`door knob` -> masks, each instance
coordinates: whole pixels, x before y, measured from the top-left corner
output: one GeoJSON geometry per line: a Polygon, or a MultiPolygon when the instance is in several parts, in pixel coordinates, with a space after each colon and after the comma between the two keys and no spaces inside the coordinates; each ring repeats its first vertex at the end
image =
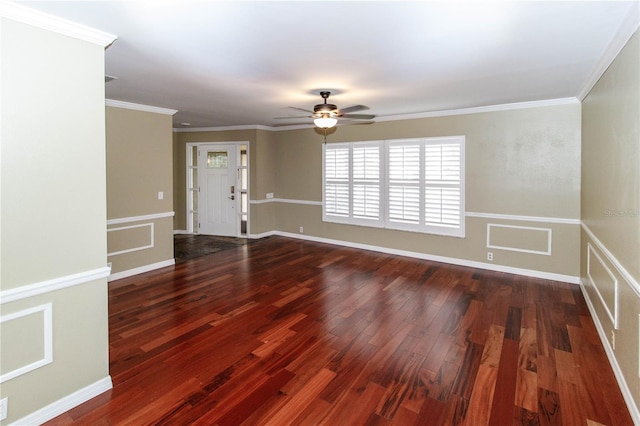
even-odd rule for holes
{"type": "Polygon", "coordinates": [[[232,195],[228,197],[230,200],[235,200],[235,196],[233,195],[232,195]]]}

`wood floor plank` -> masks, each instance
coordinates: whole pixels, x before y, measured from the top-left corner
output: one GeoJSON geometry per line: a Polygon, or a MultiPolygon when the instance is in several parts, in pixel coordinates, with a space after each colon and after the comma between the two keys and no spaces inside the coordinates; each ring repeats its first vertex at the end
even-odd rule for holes
{"type": "Polygon", "coordinates": [[[327,369],[322,369],[313,377],[312,377],[302,389],[294,395],[291,398],[265,425],[268,426],[279,426],[285,424],[291,424],[301,413],[320,393],[329,382],[335,377],[336,373],[327,369]]]}
{"type": "Polygon", "coordinates": [[[327,415],[320,424],[330,426],[341,424],[347,425],[354,424],[361,424],[363,420],[367,418],[374,413],[376,408],[386,392],[385,388],[370,381],[364,389],[360,388],[352,387],[338,400],[329,408],[327,415]]]}
{"type": "Polygon", "coordinates": [[[469,403],[466,419],[464,424],[469,426],[482,425],[488,425],[490,419],[495,387],[497,376],[497,368],[489,365],[490,364],[480,364],[469,403]]]}
{"type": "Polygon", "coordinates": [[[534,328],[521,328],[519,351],[520,354],[519,359],[519,368],[533,372],[537,372],[537,336],[534,328]]]}
{"type": "Polygon", "coordinates": [[[489,327],[487,340],[484,345],[484,349],[481,361],[481,365],[498,369],[500,360],[504,338],[504,326],[493,325],[489,327]]]}
{"type": "Polygon", "coordinates": [[[562,425],[562,416],[560,402],[560,398],[558,393],[539,388],[538,393],[538,404],[539,420],[541,425],[562,425]]]}
{"type": "Polygon", "coordinates": [[[531,413],[537,413],[538,397],[537,392],[538,388],[537,375],[536,373],[525,369],[519,368],[517,374],[517,382],[515,394],[515,405],[531,413]]]}
{"type": "Polygon", "coordinates": [[[519,347],[518,342],[508,338],[504,338],[497,374],[494,393],[491,407],[490,424],[508,424],[513,418],[516,391],[519,347]]]}
{"type": "Polygon", "coordinates": [[[583,409],[579,399],[571,397],[577,393],[577,386],[573,383],[572,383],[559,378],[559,390],[558,394],[562,408],[561,412],[562,424],[566,426],[573,426],[584,425],[585,421],[584,417],[584,409],[583,409]]]}
{"type": "Polygon", "coordinates": [[[264,425],[452,425],[632,425],[632,421],[579,286],[557,282],[280,237],[268,237],[231,249],[109,283],[109,332],[110,372],[115,388],[45,423],[50,425],[264,425]]]}

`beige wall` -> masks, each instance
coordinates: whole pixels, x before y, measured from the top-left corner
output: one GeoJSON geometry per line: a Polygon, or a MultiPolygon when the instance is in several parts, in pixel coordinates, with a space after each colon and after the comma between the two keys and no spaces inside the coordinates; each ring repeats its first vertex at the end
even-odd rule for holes
{"type": "Polygon", "coordinates": [[[637,408],[640,404],[640,343],[639,338],[640,310],[640,197],[640,65],[640,51],[639,36],[637,31],[583,102],[582,183],[582,217],[583,225],[581,249],[582,257],[581,277],[594,310],[596,322],[600,324],[606,341],[615,333],[616,344],[607,347],[613,353],[633,397],[637,408]],[[618,322],[617,327],[611,317],[618,322]]]}
{"type": "Polygon", "coordinates": [[[173,210],[173,139],[171,115],[116,107],[106,107],[107,159],[107,213],[109,222],[108,243],[109,260],[112,264],[112,272],[116,274],[159,263],[173,260],[173,210]],[[143,216],[164,214],[168,217],[139,220],[134,218],[143,216]],[[163,200],[158,199],[158,192],[163,192],[163,200]],[[126,253],[113,254],[121,251],[126,253]]]}
{"type": "MultiPolygon", "coordinates": [[[[494,253],[492,265],[517,268],[574,277],[579,275],[579,265],[580,163],[580,104],[573,104],[422,119],[385,122],[368,125],[341,126],[328,137],[328,143],[335,142],[420,137],[464,135],[466,139],[466,212],[494,215],[490,218],[466,217],[466,239],[321,222],[321,206],[286,203],[277,203],[277,230],[297,234],[301,225],[307,235],[475,262],[487,262],[487,250],[494,253]],[[511,249],[530,249],[529,242],[521,241],[522,227],[541,228],[537,234],[548,236],[546,229],[551,229],[551,255],[532,254],[509,250],[487,248],[487,224],[503,224],[519,228],[491,228],[512,231],[512,236],[505,236],[511,249]],[[505,220],[495,215],[529,216],[540,217],[540,221],[505,220]],[[570,223],[556,223],[557,219],[568,219],[570,223]]],[[[322,138],[312,129],[278,132],[276,164],[276,190],[278,198],[321,202],[322,198],[322,138]]]]}
{"type": "Polygon", "coordinates": [[[9,399],[7,424],[36,413],[44,407],[100,382],[103,390],[111,384],[108,371],[106,220],[104,92],[104,46],[17,22],[4,16],[0,19],[1,89],[1,255],[0,293],[2,316],[0,352],[2,374],[7,374],[46,357],[45,337],[49,332],[52,340],[52,362],[5,381],[1,386],[0,397],[9,399]],[[44,312],[51,312],[51,328],[46,324],[44,312]]]}
{"type": "MultiPolygon", "coordinates": [[[[580,212],[580,105],[576,104],[411,120],[383,122],[367,125],[340,126],[328,139],[328,143],[353,141],[461,135],[466,136],[466,211],[578,219],[580,212]]],[[[313,200],[322,201],[322,138],[312,129],[280,132],[278,139],[277,188],[279,198],[313,200]]]]}
{"type": "MultiPolygon", "coordinates": [[[[299,234],[299,228],[303,226],[305,237],[330,239],[470,262],[487,262],[487,233],[489,224],[511,226],[507,228],[493,227],[492,239],[498,235],[509,249],[491,249],[495,260],[489,265],[504,269],[515,268],[557,275],[575,280],[579,273],[580,161],[580,104],[576,102],[561,105],[423,119],[382,122],[369,125],[340,126],[328,136],[328,143],[335,142],[435,136],[462,135],[466,136],[466,211],[487,214],[491,217],[467,217],[465,239],[322,222],[322,197],[322,136],[315,130],[188,132],[178,134],[178,178],[176,182],[176,192],[182,191],[176,209],[184,211],[184,147],[187,142],[202,142],[250,140],[251,183],[250,234],[255,235],[276,231],[299,234]],[[551,255],[524,253],[516,249],[535,249],[542,234],[546,242],[551,238],[551,255]],[[523,227],[539,228],[529,241],[522,241],[523,227]],[[274,202],[265,199],[267,192],[274,192],[274,202]],[[522,216],[541,218],[535,221],[523,220],[522,216]],[[507,219],[495,215],[511,215],[507,219]]],[[[185,225],[178,222],[178,229],[186,229],[185,225]]]]}

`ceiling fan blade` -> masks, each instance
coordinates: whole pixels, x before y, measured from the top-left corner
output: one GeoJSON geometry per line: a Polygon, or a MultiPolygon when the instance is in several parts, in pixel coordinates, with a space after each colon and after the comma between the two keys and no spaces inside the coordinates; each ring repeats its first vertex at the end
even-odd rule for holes
{"type": "Polygon", "coordinates": [[[315,112],[310,110],[305,109],[292,106],[288,106],[288,108],[290,108],[305,112],[312,114],[315,112]]]}
{"type": "Polygon", "coordinates": [[[362,120],[370,120],[376,117],[375,115],[365,114],[343,114],[342,113],[341,118],[355,119],[362,120]]]}
{"type": "Polygon", "coordinates": [[[340,109],[340,112],[343,114],[364,110],[368,110],[369,108],[368,106],[362,105],[355,105],[342,109],[340,109]]]}

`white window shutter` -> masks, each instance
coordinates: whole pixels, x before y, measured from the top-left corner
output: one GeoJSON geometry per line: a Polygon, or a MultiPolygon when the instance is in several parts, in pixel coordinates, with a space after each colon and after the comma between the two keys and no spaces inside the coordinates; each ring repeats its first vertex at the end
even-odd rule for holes
{"type": "Polygon", "coordinates": [[[353,157],[352,161],[353,167],[353,191],[352,202],[353,209],[352,213],[354,219],[361,219],[380,220],[380,172],[381,148],[379,144],[374,146],[362,146],[353,144],[353,157]]]}
{"type": "Polygon", "coordinates": [[[387,228],[464,237],[464,136],[395,140],[387,141],[342,143],[325,146],[324,167],[323,218],[327,221],[369,226],[382,226],[387,228]]]}
{"type": "Polygon", "coordinates": [[[350,211],[349,169],[349,147],[325,147],[325,168],[324,173],[325,177],[324,196],[324,214],[327,215],[348,218],[350,211]]]}
{"type": "Polygon", "coordinates": [[[420,225],[420,219],[420,145],[418,141],[391,142],[388,147],[388,222],[420,225]]]}
{"type": "Polygon", "coordinates": [[[439,142],[435,140],[432,144],[428,141],[425,145],[424,167],[425,171],[425,191],[424,214],[425,224],[459,228],[462,220],[461,186],[462,162],[460,142],[439,142]]]}

